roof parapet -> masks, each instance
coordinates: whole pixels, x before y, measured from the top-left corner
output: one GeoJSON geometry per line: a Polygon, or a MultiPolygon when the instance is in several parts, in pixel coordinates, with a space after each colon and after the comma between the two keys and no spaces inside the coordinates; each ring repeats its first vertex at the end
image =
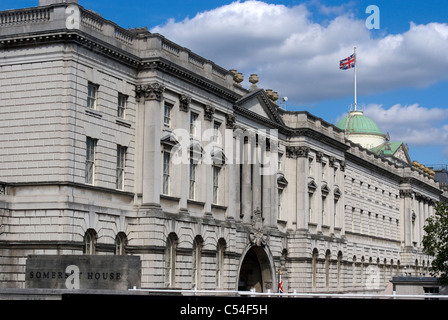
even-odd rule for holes
{"type": "Polygon", "coordinates": [[[46,6],[56,4],[78,4],[78,0],[39,0],[39,6],[46,6]]]}

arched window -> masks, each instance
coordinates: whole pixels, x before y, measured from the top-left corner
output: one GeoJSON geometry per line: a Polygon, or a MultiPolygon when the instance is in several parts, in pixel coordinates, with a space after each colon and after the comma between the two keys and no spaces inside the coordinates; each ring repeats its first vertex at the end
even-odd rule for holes
{"type": "Polygon", "coordinates": [[[353,256],[352,269],[352,285],[356,284],[355,283],[356,275],[356,256],[353,256]]]}
{"type": "Polygon", "coordinates": [[[200,289],[201,285],[201,253],[203,244],[203,240],[201,236],[196,236],[193,242],[192,263],[192,287],[198,289],[200,289]]]}
{"type": "Polygon", "coordinates": [[[364,276],[365,272],[364,271],[365,265],[365,261],[364,256],[361,257],[361,261],[360,278],[360,283],[362,286],[365,282],[364,276]]]}
{"type": "Polygon", "coordinates": [[[95,230],[93,229],[88,229],[85,233],[83,241],[84,242],[83,249],[83,253],[89,255],[94,255],[96,252],[96,244],[97,234],[95,230]]]}
{"type": "Polygon", "coordinates": [[[177,239],[178,241],[178,239],[175,233],[171,233],[168,237],[166,242],[165,255],[165,266],[166,286],[169,287],[173,287],[175,284],[176,257],[177,239]]]}
{"type": "Polygon", "coordinates": [[[315,248],[312,253],[312,287],[314,288],[316,287],[317,273],[317,266],[318,254],[318,250],[315,248]]]}
{"type": "Polygon", "coordinates": [[[392,258],[391,260],[390,263],[390,279],[392,279],[393,275],[393,267],[394,263],[392,258]]]}
{"type": "Polygon", "coordinates": [[[342,276],[343,272],[342,271],[342,252],[340,251],[338,252],[337,263],[337,286],[340,287],[343,281],[342,276]]]}
{"type": "Polygon", "coordinates": [[[126,254],[126,250],[125,250],[127,243],[127,237],[125,233],[123,232],[119,232],[116,237],[115,240],[115,252],[113,252],[117,255],[124,255],[126,254]]]}
{"type": "Polygon", "coordinates": [[[218,288],[222,288],[223,284],[223,280],[224,262],[224,256],[226,245],[226,244],[225,240],[221,238],[218,242],[217,246],[216,261],[216,287],[218,288]]]}
{"type": "Polygon", "coordinates": [[[419,266],[417,258],[415,261],[414,272],[414,274],[416,277],[419,276],[418,272],[419,266]]]}

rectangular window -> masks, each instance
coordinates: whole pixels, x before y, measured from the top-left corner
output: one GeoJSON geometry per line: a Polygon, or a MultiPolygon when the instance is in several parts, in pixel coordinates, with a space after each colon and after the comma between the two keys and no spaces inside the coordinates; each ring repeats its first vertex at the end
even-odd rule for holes
{"type": "Polygon", "coordinates": [[[309,213],[308,211],[309,215],[309,222],[314,222],[313,219],[313,193],[309,193],[308,195],[309,213]]]}
{"type": "Polygon", "coordinates": [[[215,121],[213,125],[213,141],[218,144],[220,143],[220,128],[221,124],[220,123],[215,121]]]}
{"type": "Polygon", "coordinates": [[[309,158],[308,165],[309,176],[313,176],[313,158],[309,158]]]}
{"type": "Polygon", "coordinates": [[[217,166],[213,166],[213,202],[214,204],[218,204],[219,200],[219,177],[221,168],[217,166]]]}
{"type": "Polygon", "coordinates": [[[170,185],[170,153],[166,151],[164,152],[163,153],[163,180],[162,193],[166,195],[169,195],[170,185]]]}
{"type": "Polygon", "coordinates": [[[116,176],[116,189],[121,190],[125,189],[124,188],[124,176],[125,168],[126,152],[127,148],[123,146],[118,145],[117,148],[117,155],[116,176]]]}
{"type": "Polygon", "coordinates": [[[89,184],[93,184],[94,183],[95,163],[95,157],[97,140],[89,137],[87,137],[86,142],[86,157],[85,178],[85,182],[89,184]]]}
{"type": "Polygon", "coordinates": [[[120,118],[124,119],[125,117],[128,96],[120,93],[118,93],[118,111],[117,116],[120,118]]]}
{"type": "Polygon", "coordinates": [[[282,171],[282,161],[283,155],[282,153],[278,153],[278,170],[281,171],[282,171]]]}
{"type": "Polygon", "coordinates": [[[325,182],[326,178],[326,163],[322,163],[322,180],[324,180],[325,182]]]}
{"type": "Polygon", "coordinates": [[[278,217],[281,217],[282,209],[282,196],[283,190],[284,189],[278,188],[278,217]]]}
{"type": "Polygon", "coordinates": [[[198,134],[197,129],[197,124],[198,114],[191,112],[190,115],[190,135],[195,136],[198,134]]]}
{"type": "Polygon", "coordinates": [[[170,126],[171,128],[171,115],[172,105],[166,103],[164,107],[164,126],[169,128],[170,126]]]}
{"type": "Polygon", "coordinates": [[[196,192],[196,174],[197,164],[193,161],[195,161],[191,155],[190,160],[190,175],[189,194],[189,199],[195,200],[196,192]]]}
{"type": "Polygon", "coordinates": [[[88,84],[87,103],[87,107],[91,109],[96,109],[97,104],[97,100],[98,90],[99,86],[90,82],[88,84]]]}
{"type": "Polygon", "coordinates": [[[322,196],[322,217],[321,215],[322,223],[323,225],[327,225],[327,221],[326,210],[327,212],[326,203],[326,196],[322,196]]]}

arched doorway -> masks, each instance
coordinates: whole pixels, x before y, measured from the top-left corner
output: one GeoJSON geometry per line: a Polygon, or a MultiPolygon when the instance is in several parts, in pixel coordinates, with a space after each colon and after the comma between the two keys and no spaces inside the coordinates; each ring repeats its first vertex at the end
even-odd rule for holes
{"type": "Polygon", "coordinates": [[[239,268],[238,289],[240,291],[248,291],[254,288],[256,292],[265,292],[269,289],[274,292],[274,269],[272,259],[265,249],[260,246],[251,246],[246,252],[239,268]]]}

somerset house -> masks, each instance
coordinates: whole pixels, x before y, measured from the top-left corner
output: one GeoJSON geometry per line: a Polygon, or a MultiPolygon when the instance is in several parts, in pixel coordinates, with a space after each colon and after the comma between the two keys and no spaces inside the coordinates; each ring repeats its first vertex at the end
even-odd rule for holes
{"type": "MultiPolygon", "coordinates": [[[[304,111],[286,111],[279,107],[276,91],[257,87],[258,78],[219,66],[160,35],[151,33],[145,28],[125,29],[78,4],[78,0],[39,0],[38,7],[0,11],[0,288],[26,288],[38,276],[65,279],[82,266],[83,258],[120,262],[139,259],[137,288],[278,291],[280,275],[284,292],[385,292],[392,277],[404,273],[421,276],[428,275],[431,261],[422,251],[423,226],[426,218],[434,214],[434,205],[440,201],[448,201],[448,191],[434,179],[434,171],[410,160],[406,144],[393,141],[359,110],[352,111],[335,125],[304,111]],[[70,273],[27,271],[33,258],[45,263],[45,256],[78,258],[79,262],[70,273]],[[244,76],[253,84],[248,89],[241,86],[244,76]]],[[[121,280],[125,271],[104,273],[91,271],[83,273],[91,280],[121,280]]]]}

